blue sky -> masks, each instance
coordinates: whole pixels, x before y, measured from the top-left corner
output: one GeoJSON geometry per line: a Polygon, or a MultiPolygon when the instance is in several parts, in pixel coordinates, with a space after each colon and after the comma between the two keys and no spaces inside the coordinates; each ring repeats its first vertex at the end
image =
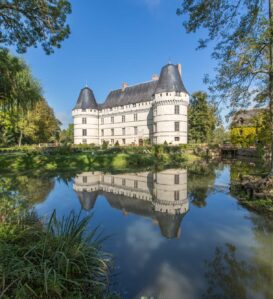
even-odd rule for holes
{"type": "Polygon", "coordinates": [[[200,37],[200,33],[187,35],[182,25],[182,18],[176,15],[176,10],[182,1],[174,0],[117,0],[113,1],[91,0],[72,0],[72,13],[68,19],[71,29],[71,35],[53,55],[47,56],[40,47],[36,49],[29,49],[27,53],[22,56],[31,68],[34,75],[42,84],[45,97],[65,127],[72,121],[71,111],[77,99],[80,89],[86,85],[92,88],[98,102],[103,102],[110,90],[119,88],[124,81],[133,84],[150,80],[153,73],[159,74],[161,67],[169,62],[182,64],[182,75],[184,83],[190,93],[199,90],[206,90],[203,79],[205,73],[213,74],[214,61],[210,58],[211,48],[196,52],[197,42],[200,37]]]}

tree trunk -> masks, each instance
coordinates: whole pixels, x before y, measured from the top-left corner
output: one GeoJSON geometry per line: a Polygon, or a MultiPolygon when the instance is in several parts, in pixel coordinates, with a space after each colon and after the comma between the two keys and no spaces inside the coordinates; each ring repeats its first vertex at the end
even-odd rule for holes
{"type": "Polygon", "coordinates": [[[20,135],[18,145],[20,148],[22,141],[23,133],[21,129],[20,131],[20,135]]]}
{"type": "Polygon", "coordinates": [[[273,176],[273,29],[272,31],[273,23],[273,0],[269,0],[269,18],[270,30],[269,49],[269,67],[270,65],[269,74],[269,102],[270,118],[271,138],[271,167],[270,176],[273,176]]]}

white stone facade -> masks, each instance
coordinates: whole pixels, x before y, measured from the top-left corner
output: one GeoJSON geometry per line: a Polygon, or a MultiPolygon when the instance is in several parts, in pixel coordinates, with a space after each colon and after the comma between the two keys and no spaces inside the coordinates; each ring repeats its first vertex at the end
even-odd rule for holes
{"type": "Polygon", "coordinates": [[[183,85],[179,71],[178,65],[168,65],[162,68],[160,77],[149,82],[133,86],[126,86],[119,90],[110,93],[104,104],[98,106],[91,89],[82,90],[76,106],[72,112],[74,120],[74,144],[88,144],[101,145],[106,142],[113,146],[117,141],[119,145],[141,145],[148,140],[152,144],[162,144],[166,141],[169,145],[187,144],[187,109],[189,101],[189,96],[183,85]]]}

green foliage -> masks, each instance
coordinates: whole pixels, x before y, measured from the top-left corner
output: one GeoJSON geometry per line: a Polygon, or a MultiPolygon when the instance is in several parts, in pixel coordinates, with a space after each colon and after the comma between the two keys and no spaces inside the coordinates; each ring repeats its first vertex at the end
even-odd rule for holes
{"type": "Polygon", "coordinates": [[[0,1],[0,27],[1,33],[0,40],[0,44],[8,46],[15,45],[19,53],[23,53],[27,51],[27,48],[41,44],[45,52],[48,54],[52,53],[54,48],[60,48],[62,41],[68,37],[70,33],[70,29],[66,22],[67,15],[71,12],[71,6],[69,1],[65,0],[39,0],[13,0],[9,1],[0,1]]]}
{"type": "Polygon", "coordinates": [[[45,298],[102,298],[106,292],[111,264],[111,258],[101,251],[102,239],[98,238],[96,228],[87,234],[90,217],[82,218],[72,213],[68,217],[58,221],[54,212],[46,228],[44,228],[38,220],[33,217],[31,222],[25,218],[19,222],[2,223],[0,230],[1,237],[0,246],[0,260],[1,297],[6,298],[24,298],[28,297],[45,298]]]}
{"type": "Polygon", "coordinates": [[[244,148],[246,148],[250,146],[256,145],[257,139],[256,128],[254,127],[245,127],[241,128],[232,128],[231,131],[231,143],[235,145],[239,145],[243,147],[244,148]]]}
{"type": "Polygon", "coordinates": [[[17,144],[21,145],[22,142],[29,143],[49,142],[56,140],[58,136],[60,123],[55,117],[53,110],[49,107],[47,103],[42,97],[42,91],[40,85],[33,77],[29,69],[23,60],[17,58],[11,55],[8,51],[0,49],[0,71],[1,75],[0,80],[0,146],[12,145],[17,144]]]}
{"type": "Polygon", "coordinates": [[[107,149],[109,144],[107,141],[103,140],[102,149],[107,149]]]}
{"type": "Polygon", "coordinates": [[[178,166],[187,161],[193,161],[196,157],[191,153],[187,153],[187,151],[180,146],[169,146],[159,145],[151,147],[113,147],[104,150],[94,147],[81,148],[78,146],[65,146],[54,148],[34,148],[30,147],[28,151],[26,147],[23,152],[8,152],[0,156],[0,172],[18,172],[31,170],[37,172],[61,171],[65,169],[69,171],[79,170],[84,171],[102,169],[108,170],[126,169],[138,167],[160,166],[178,166]]]}
{"type": "MultiPolygon", "coordinates": [[[[208,42],[214,40],[215,45],[212,57],[219,62],[216,71],[216,76],[212,79],[206,76],[205,81],[210,84],[210,91],[214,94],[217,104],[225,104],[226,108],[231,108],[232,112],[242,108],[247,107],[254,102],[258,105],[264,105],[269,104],[270,115],[268,124],[271,131],[271,145],[273,140],[273,28],[273,0],[255,0],[251,1],[229,0],[208,1],[206,0],[184,0],[177,12],[179,15],[183,14],[187,15],[184,25],[188,33],[195,32],[199,29],[205,29],[208,34],[206,38],[199,41],[199,48],[203,48],[207,46],[208,42]]],[[[270,151],[272,156],[271,163],[271,173],[273,176],[273,146],[270,151]]]]}
{"type": "Polygon", "coordinates": [[[59,139],[60,127],[60,122],[55,116],[53,109],[48,106],[47,102],[43,98],[37,102],[34,108],[30,111],[28,111],[26,115],[18,122],[19,129],[21,130],[21,137],[23,141],[27,141],[29,143],[37,143],[35,144],[41,143],[54,142],[59,139]]]}
{"type": "Polygon", "coordinates": [[[60,133],[60,137],[59,141],[62,143],[67,144],[73,144],[74,142],[74,124],[69,124],[67,129],[63,129],[60,133]]]}
{"type": "Polygon", "coordinates": [[[203,92],[197,92],[192,95],[190,102],[188,115],[189,127],[189,141],[197,143],[204,143],[204,142],[208,143],[212,141],[213,137],[213,133],[218,121],[215,108],[213,105],[209,104],[207,98],[207,94],[203,92]]]}
{"type": "Polygon", "coordinates": [[[213,133],[213,143],[218,144],[226,144],[230,143],[230,131],[226,130],[225,129],[222,125],[216,128],[215,129],[213,133]]]}

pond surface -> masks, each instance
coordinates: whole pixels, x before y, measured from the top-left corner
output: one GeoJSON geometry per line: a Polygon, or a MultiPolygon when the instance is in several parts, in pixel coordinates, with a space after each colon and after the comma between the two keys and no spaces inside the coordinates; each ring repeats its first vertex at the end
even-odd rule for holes
{"type": "Polygon", "coordinates": [[[182,169],[169,169],[155,173],[150,171],[124,174],[111,174],[99,172],[84,172],[71,177],[39,178],[17,177],[17,187],[21,193],[29,198],[40,216],[49,215],[55,208],[59,217],[69,214],[72,209],[77,212],[81,210],[83,215],[92,213],[93,217],[90,224],[90,228],[100,225],[105,235],[109,236],[104,245],[104,250],[113,254],[116,265],[113,288],[122,294],[122,298],[165,298],[170,299],[183,298],[273,298],[273,223],[241,206],[234,196],[230,194],[230,180],[246,169],[246,165],[229,165],[221,163],[216,165],[205,165],[199,162],[193,167],[182,169]]]}

